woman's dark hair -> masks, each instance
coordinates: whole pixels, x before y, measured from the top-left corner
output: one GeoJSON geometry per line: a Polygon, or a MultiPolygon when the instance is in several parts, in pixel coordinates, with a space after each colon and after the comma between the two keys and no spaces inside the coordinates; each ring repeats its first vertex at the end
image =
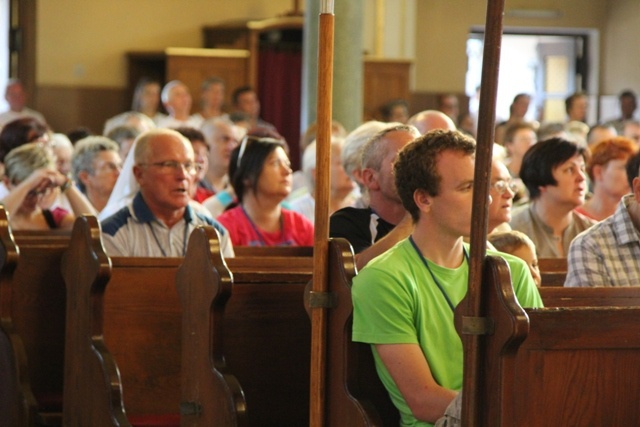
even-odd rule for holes
{"type": "Polygon", "coordinates": [[[25,144],[36,140],[41,137],[47,132],[47,128],[36,119],[29,117],[24,117],[11,121],[5,125],[0,133],[0,162],[3,162],[6,155],[15,148],[25,144]]]}
{"type": "Polygon", "coordinates": [[[522,161],[520,176],[528,190],[531,200],[537,199],[540,194],[540,187],[551,185],[557,185],[557,182],[553,176],[553,171],[555,168],[578,154],[582,155],[586,163],[588,159],[588,151],[584,148],[573,142],[560,138],[552,138],[534,144],[525,154],[522,161]]]}
{"type": "Polygon", "coordinates": [[[243,197],[246,190],[250,189],[255,192],[257,188],[258,179],[263,169],[267,157],[278,147],[285,149],[285,143],[281,140],[270,138],[262,138],[254,136],[246,136],[238,146],[232,151],[230,160],[229,173],[230,179],[239,203],[242,203],[243,197]]]}

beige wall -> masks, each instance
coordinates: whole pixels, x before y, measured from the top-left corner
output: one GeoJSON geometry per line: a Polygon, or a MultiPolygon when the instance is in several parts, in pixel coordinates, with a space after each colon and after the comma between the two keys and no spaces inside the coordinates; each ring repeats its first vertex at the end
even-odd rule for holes
{"type": "MultiPolygon", "coordinates": [[[[128,51],[159,50],[169,46],[201,47],[201,26],[232,19],[271,17],[289,11],[293,4],[292,0],[68,0],[38,0],[38,14],[36,63],[39,92],[35,106],[53,115],[59,107],[59,92],[67,88],[67,99],[92,99],[82,92],[112,91],[109,95],[115,101],[90,118],[86,117],[86,104],[71,106],[79,113],[75,116],[61,115],[66,120],[58,124],[63,128],[74,123],[98,123],[106,115],[115,114],[125,106],[126,66],[124,53],[128,51]]],[[[592,28],[600,31],[601,64],[599,70],[600,94],[615,94],[624,88],[640,89],[640,0],[507,0],[504,26],[592,28]],[[557,19],[518,19],[509,17],[508,12],[513,9],[556,9],[562,16],[557,19]]],[[[401,9],[408,20],[415,9],[415,39],[411,40],[410,52],[415,50],[415,80],[411,86],[416,99],[427,106],[435,93],[446,92],[463,93],[466,68],[466,42],[470,27],[484,25],[486,0],[387,0],[387,13],[401,9]]],[[[396,53],[391,57],[407,55],[404,49],[389,48],[388,44],[396,43],[404,37],[385,40],[385,54],[396,53]]],[[[376,1],[362,0],[365,7],[375,7],[376,1]]],[[[389,38],[401,29],[388,26],[389,38]]]]}
{"type": "MultiPolygon", "coordinates": [[[[123,87],[126,83],[126,66],[123,53],[132,50],[157,50],[169,46],[199,47],[201,43],[200,29],[203,25],[216,23],[226,19],[270,17],[288,11],[292,6],[291,0],[245,0],[241,1],[219,0],[108,0],[44,0],[38,2],[37,64],[37,81],[39,85],[69,85],[123,87]]],[[[562,18],[545,20],[505,18],[504,26],[578,27],[599,29],[601,34],[603,66],[600,71],[603,93],[615,92],[626,86],[639,87],[640,46],[636,41],[640,36],[640,0],[510,0],[505,3],[507,11],[517,8],[554,9],[561,11],[562,18]]],[[[465,44],[470,27],[484,24],[486,2],[477,0],[419,0],[416,7],[416,73],[415,90],[426,92],[450,91],[463,92],[466,67],[465,44]]],[[[373,2],[364,2],[365,7],[373,2]]]]}
{"type": "Polygon", "coordinates": [[[601,94],[616,94],[625,89],[631,88],[640,93],[640,0],[609,0],[606,20],[607,30],[603,39],[602,68],[606,71],[601,79],[601,94]]]}
{"type": "Polygon", "coordinates": [[[230,19],[249,18],[265,18],[288,12],[294,3],[290,0],[244,0],[238,1],[224,0],[39,0],[37,12],[38,21],[37,36],[37,69],[36,80],[39,85],[68,85],[124,87],[126,83],[126,68],[124,52],[135,50],[161,50],[169,46],[192,47],[202,47],[202,38],[200,30],[202,26],[230,19]]]}
{"type": "MultiPolygon", "coordinates": [[[[415,90],[421,92],[464,92],[464,83],[466,68],[466,40],[471,27],[484,25],[486,12],[486,1],[470,0],[420,0],[417,7],[416,40],[416,79],[415,90]]],[[[608,0],[507,0],[505,6],[506,13],[512,9],[552,9],[560,11],[562,17],[558,19],[518,19],[505,16],[503,26],[538,27],[570,27],[603,29],[607,12],[605,6],[608,0]]],[[[636,0],[628,0],[629,3],[640,3],[636,0]]]]}

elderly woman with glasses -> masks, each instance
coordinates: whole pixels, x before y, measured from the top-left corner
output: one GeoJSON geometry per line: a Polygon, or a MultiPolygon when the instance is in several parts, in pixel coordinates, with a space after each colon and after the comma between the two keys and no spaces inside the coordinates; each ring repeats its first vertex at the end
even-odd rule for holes
{"type": "Polygon", "coordinates": [[[238,198],[238,205],[222,214],[217,218],[229,231],[233,244],[237,246],[312,246],[314,232],[312,223],[300,214],[284,208],[280,205],[291,192],[292,172],[283,141],[271,138],[261,138],[249,136],[244,138],[241,144],[232,151],[229,173],[232,185],[238,198]]]}
{"type": "Polygon", "coordinates": [[[4,160],[5,166],[5,173],[4,182],[9,190],[9,194],[3,198],[2,203],[9,215],[10,224],[13,229],[42,230],[59,228],[64,229],[71,229],[76,215],[96,212],[88,201],[66,176],[56,170],[55,160],[50,150],[39,143],[28,143],[10,151],[4,160]],[[57,192],[63,193],[67,196],[73,212],[57,207],[49,209],[49,202],[57,192]]]}

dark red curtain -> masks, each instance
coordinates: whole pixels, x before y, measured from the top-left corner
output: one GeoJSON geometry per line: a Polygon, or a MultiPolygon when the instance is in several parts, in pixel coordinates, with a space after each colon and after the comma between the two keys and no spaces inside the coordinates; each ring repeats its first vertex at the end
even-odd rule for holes
{"type": "Polygon", "coordinates": [[[272,123],[286,140],[290,149],[290,157],[294,171],[299,169],[301,156],[299,147],[300,131],[302,55],[300,47],[271,47],[265,46],[260,48],[259,61],[259,86],[258,93],[261,104],[261,117],[266,121],[272,123]]]}

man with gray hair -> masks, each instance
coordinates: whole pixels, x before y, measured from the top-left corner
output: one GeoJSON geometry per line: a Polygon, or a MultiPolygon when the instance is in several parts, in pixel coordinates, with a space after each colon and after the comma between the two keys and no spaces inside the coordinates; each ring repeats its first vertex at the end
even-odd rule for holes
{"type": "Polygon", "coordinates": [[[344,142],[341,155],[342,166],[347,175],[358,185],[361,194],[354,206],[364,208],[368,206],[368,196],[366,193],[366,188],[363,183],[361,174],[362,170],[362,150],[368,140],[382,130],[401,124],[399,123],[389,123],[377,121],[368,121],[359,126],[347,135],[344,142]]]}
{"type": "Polygon", "coordinates": [[[396,191],[392,170],[394,162],[400,149],[420,135],[415,127],[407,125],[396,125],[382,130],[372,137],[363,148],[361,178],[369,196],[369,206],[365,208],[355,208],[349,207],[338,210],[330,217],[330,237],[345,237],[351,244],[356,254],[356,264],[359,269],[376,256],[384,252],[410,233],[412,224],[396,191]]]}
{"type": "Polygon", "coordinates": [[[74,149],[71,168],[73,179],[81,191],[88,199],[99,213],[106,205],[120,173],[122,162],[118,152],[119,148],[117,143],[107,137],[99,136],[90,136],[77,142],[74,149]]]}
{"type": "Polygon", "coordinates": [[[110,256],[165,257],[179,257],[185,255],[188,237],[197,225],[210,225],[216,228],[220,235],[221,251],[227,257],[234,255],[227,230],[213,219],[198,212],[190,205],[190,189],[193,184],[197,171],[192,145],[186,138],[176,131],[167,129],[157,129],[141,134],[135,142],[133,174],[140,189],[129,204],[102,222],[103,241],[107,252],[110,256]]]}
{"type": "Polygon", "coordinates": [[[208,169],[205,174],[204,181],[206,188],[213,192],[212,196],[202,202],[202,205],[209,210],[214,218],[221,214],[236,198],[235,192],[230,184],[228,173],[231,153],[239,144],[240,129],[227,118],[214,118],[205,121],[201,129],[204,136],[209,147],[208,169]]]}

